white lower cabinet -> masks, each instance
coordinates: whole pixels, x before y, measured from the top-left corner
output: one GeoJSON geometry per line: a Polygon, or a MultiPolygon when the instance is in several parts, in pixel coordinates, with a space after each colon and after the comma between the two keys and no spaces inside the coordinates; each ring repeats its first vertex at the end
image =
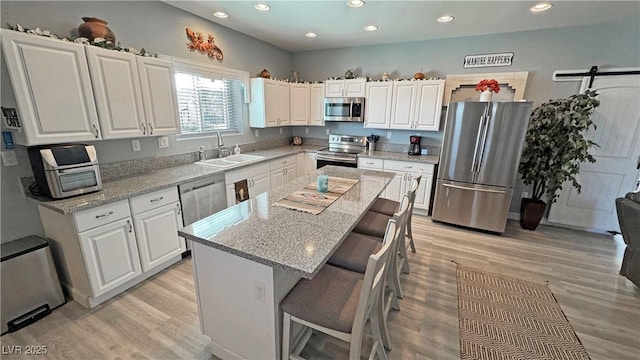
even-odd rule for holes
{"type": "Polygon", "coordinates": [[[227,196],[227,206],[232,206],[237,204],[235,187],[235,183],[243,180],[247,180],[247,189],[249,192],[249,198],[270,190],[270,178],[269,163],[265,161],[262,163],[237,170],[225,173],[225,180],[227,196]]]}
{"type": "Polygon", "coordinates": [[[50,242],[52,252],[59,270],[62,284],[73,299],[90,309],[151,276],[181,259],[181,255],[186,249],[184,239],[178,236],[177,230],[182,227],[181,211],[176,186],[71,214],[62,214],[41,205],[38,208],[45,233],[50,242]]]}
{"type": "Polygon", "coordinates": [[[270,161],[271,183],[271,190],[277,187],[287,183],[297,178],[297,160],[296,155],[292,155],[282,158],[275,159],[270,161]]]}
{"type": "Polygon", "coordinates": [[[99,296],[129,281],[134,279],[142,273],[138,250],[133,229],[132,219],[128,217],[86,231],[79,234],[80,242],[92,291],[94,296],[99,296]]]}
{"type": "Polygon", "coordinates": [[[402,197],[410,188],[412,180],[416,177],[419,171],[422,170],[422,177],[416,195],[414,208],[427,211],[429,209],[433,176],[434,172],[434,165],[430,164],[389,160],[384,160],[383,171],[396,172],[396,176],[386,188],[384,197],[391,200],[400,201],[402,197]]]}
{"type": "Polygon", "coordinates": [[[317,165],[316,154],[314,153],[305,153],[304,156],[304,171],[302,174],[298,174],[299,176],[306,175],[311,175],[316,173],[317,165]]]}
{"type": "Polygon", "coordinates": [[[183,224],[181,216],[180,202],[174,202],[139,214],[134,215],[135,232],[137,236],[141,263],[143,271],[148,271],[161,265],[172,257],[181,255],[186,249],[185,240],[177,235],[178,229],[182,228],[183,224]]]}
{"type": "Polygon", "coordinates": [[[433,183],[434,165],[424,163],[410,162],[359,157],[358,160],[358,168],[376,170],[380,170],[397,173],[396,175],[387,186],[381,197],[396,201],[400,201],[403,195],[405,195],[410,188],[413,178],[417,176],[418,172],[422,169],[423,174],[415,197],[414,208],[422,210],[428,211],[430,203],[431,193],[433,183]]]}

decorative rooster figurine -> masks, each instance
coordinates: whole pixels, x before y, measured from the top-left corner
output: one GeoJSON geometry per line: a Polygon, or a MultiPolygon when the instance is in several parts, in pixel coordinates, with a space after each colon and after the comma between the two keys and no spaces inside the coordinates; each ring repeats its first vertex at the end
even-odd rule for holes
{"type": "Polygon", "coordinates": [[[218,46],[214,45],[214,38],[212,34],[209,34],[207,42],[204,41],[204,35],[200,32],[196,32],[186,27],[186,32],[187,36],[191,39],[191,43],[187,43],[187,48],[191,51],[198,50],[206,53],[209,58],[214,58],[219,61],[223,61],[223,54],[221,50],[218,46]]]}

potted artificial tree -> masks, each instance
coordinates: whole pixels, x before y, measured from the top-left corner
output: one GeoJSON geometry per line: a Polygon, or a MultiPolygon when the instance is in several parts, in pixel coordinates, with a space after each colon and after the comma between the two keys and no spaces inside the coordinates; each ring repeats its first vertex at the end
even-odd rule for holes
{"type": "Polygon", "coordinates": [[[591,127],[595,130],[596,126],[591,119],[591,114],[600,103],[596,98],[598,94],[594,91],[587,90],[585,94],[573,95],[566,99],[552,100],[537,107],[532,113],[525,140],[525,146],[519,167],[519,171],[525,185],[533,185],[532,198],[523,198],[521,205],[520,224],[524,229],[535,230],[541,220],[547,205],[544,200],[551,204],[556,201],[565,181],[570,181],[579,193],[582,188],[576,178],[582,162],[587,161],[594,163],[596,159],[588,152],[591,147],[598,145],[584,136],[591,127]]]}

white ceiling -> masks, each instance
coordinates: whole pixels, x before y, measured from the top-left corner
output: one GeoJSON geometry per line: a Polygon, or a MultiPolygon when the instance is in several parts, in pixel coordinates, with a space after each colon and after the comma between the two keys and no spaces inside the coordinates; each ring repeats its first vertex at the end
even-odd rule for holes
{"type": "Polygon", "coordinates": [[[275,0],[235,1],[191,1],[173,0],[166,3],[224,26],[246,34],[289,51],[301,51],[457,37],[559,27],[608,22],[612,22],[625,17],[640,16],[640,1],[552,1],[554,6],[546,12],[534,14],[528,10],[537,1],[404,1],[400,0],[392,1],[366,0],[366,4],[359,8],[348,7],[345,0],[310,0],[288,1],[275,0]],[[263,12],[253,8],[258,1],[271,5],[271,11],[263,12]],[[456,18],[450,23],[437,23],[436,18],[443,15],[451,15],[456,18]],[[223,11],[230,16],[225,19],[212,17],[213,11],[223,11]],[[380,28],[373,32],[364,31],[363,27],[373,24],[380,28]],[[306,38],[304,34],[310,31],[317,33],[317,38],[306,38]]]}

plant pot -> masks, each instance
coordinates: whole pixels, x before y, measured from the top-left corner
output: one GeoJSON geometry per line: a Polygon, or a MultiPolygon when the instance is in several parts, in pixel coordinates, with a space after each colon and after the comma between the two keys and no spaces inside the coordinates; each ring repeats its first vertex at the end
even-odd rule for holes
{"type": "Polygon", "coordinates": [[[546,208],[546,204],[544,201],[531,199],[532,198],[521,198],[520,220],[520,224],[523,229],[531,230],[535,230],[539,224],[543,216],[544,212],[546,208]]]}
{"type": "Polygon", "coordinates": [[[103,38],[108,41],[115,43],[115,36],[111,30],[106,26],[107,22],[101,19],[93,17],[84,17],[82,18],[85,23],[81,24],[78,28],[79,35],[88,39],[92,41],[96,38],[103,38]]]}
{"type": "Polygon", "coordinates": [[[493,92],[492,91],[487,89],[481,92],[479,100],[481,102],[489,102],[491,101],[493,92]]]}

